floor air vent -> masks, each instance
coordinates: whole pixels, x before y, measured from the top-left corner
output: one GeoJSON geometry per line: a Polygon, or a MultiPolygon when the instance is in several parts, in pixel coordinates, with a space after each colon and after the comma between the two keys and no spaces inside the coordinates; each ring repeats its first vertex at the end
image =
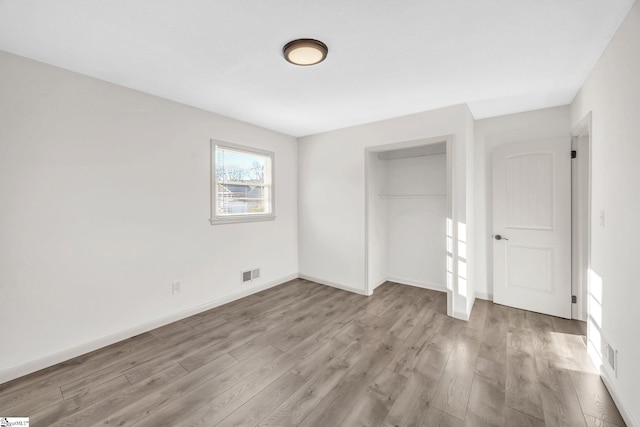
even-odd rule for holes
{"type": "Polygon", "coordinates": [[[611,372],[612,372],[616,378],[618,375],[617,365],[618,351],[611,345],[609,340],[603,334],[601,337],[602,360],[602,364],[611,372]]]}
{"type": "Polygon", "coordinates": [[[261,269],[256,269],[249,270],[242,272],[242,283],[252,282],[254,280],[258,279],[260,276],[260,270],[261,269]]]}
{"type": "Polygon", "coordinates": [[[608,364],[609,368],[616,374],[617,374],[617,351],[612,348],[609,344],[606,345],[605,354],[605,359],[608,364]]]}

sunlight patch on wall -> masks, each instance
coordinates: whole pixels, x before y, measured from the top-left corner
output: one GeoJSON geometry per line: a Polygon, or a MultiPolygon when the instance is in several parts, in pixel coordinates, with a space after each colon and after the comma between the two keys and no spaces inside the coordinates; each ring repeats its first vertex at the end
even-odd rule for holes
{"type": "Polygon", "coordinates": [[[446,272],[447,270],[446,279],[446,285],[447,289],[453,291],[453,280],[454,276],[453,269],[453,227],[451,218],[447,218],[446,223],[446,249],[447,253],[446,258],[446,272]]]}
{"type": "Polygon", "coordinates": [[[462,223],[458,223],[458,245],[457,243],[458,252],[457,250],[458,256],[457,268],[458,278],[458,294],[466,298],[468,294],[467,283],[467,278],[466,245],[466,224],[462,223]]]}
{"type": "Polygon", "coordinates": [[[602,326],[603,322],[602,315],[602,292],[603,288],[602,279],[597,273],[590,269],[589,274],[588,305],[587,334],[587,351],[589,356],[596,367],[600,368],[602,364],[602,350],[603,346],[602,337],[602,326]]]}

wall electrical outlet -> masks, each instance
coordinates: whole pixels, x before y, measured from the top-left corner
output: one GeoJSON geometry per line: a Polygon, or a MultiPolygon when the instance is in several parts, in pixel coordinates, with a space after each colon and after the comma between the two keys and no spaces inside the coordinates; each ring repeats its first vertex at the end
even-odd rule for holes
{"type": "Polygon", "coordinates": [[[179,282],[173,282],[172,285],[172,292],[173,294],[177,294],[181,292],[181,283],[179,282]]]}

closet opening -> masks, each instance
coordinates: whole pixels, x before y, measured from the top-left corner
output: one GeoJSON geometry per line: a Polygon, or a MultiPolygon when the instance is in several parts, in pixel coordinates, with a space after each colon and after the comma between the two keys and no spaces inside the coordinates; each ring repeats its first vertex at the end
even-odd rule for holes
{"type": "Polygon", "coordinates": [[[451,137],[435,138],[404,142],[367,148],[365,152],[366,213],[365,234],[365,275],[368,295],[372,294],[375,288],[388,281],[440,291],[447,292],[447,313],[452,314],[452,280],[453,238],[451,229],[452,207],[452,180],[451,137]]]}

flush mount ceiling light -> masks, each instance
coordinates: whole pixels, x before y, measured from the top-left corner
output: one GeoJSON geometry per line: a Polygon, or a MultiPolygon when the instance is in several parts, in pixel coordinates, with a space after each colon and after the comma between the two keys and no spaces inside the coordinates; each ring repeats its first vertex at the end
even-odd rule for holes
{"type": "Polygon", "coordinates": [[[328,53],[328,47],[320,41],[313,39],[297,39],[286,44],[283,48],[283,53],[286,60],[293,64],[303,66],[315,65],[323,61],[326,57],[328,53]]]}

